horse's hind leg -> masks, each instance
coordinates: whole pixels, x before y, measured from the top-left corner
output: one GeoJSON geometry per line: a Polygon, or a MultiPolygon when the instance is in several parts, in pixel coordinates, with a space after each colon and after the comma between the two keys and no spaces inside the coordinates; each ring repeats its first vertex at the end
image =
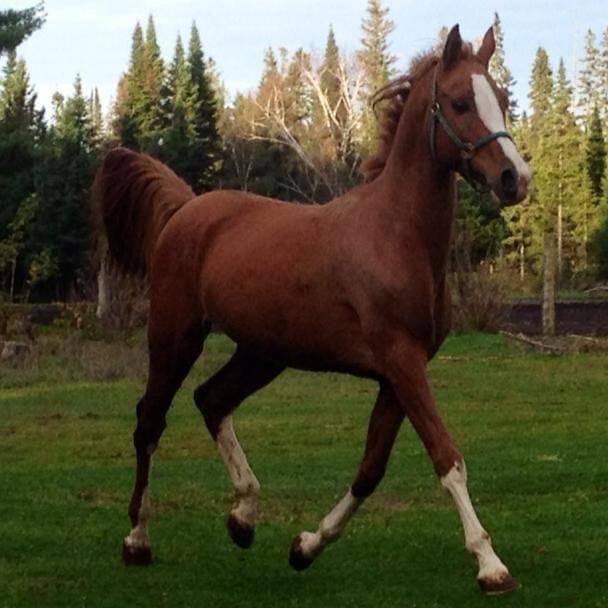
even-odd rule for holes
{"type": "Polygon", "coordinates": [[[323,550],[326,545],[338,539],[349,521],[365,498],[371,495],[383,477],[391,450],[404,417],[403,411],[398,404],[390,385],[382,383],[379,394],[370,419],[364,457],[354,481],[346,494],[327,516],[322,520],[316,533],[302,532],[292,542],[289,553],[289,563],[295,570],[302,570],[308,567],[323,550]]]}
{"type": "Polygon", "coordinates": [[[165,415],[177,390],[201,352],[204,340],[209,330],[208,325],[194,322],[184,327],[184,317],[174,316],[169,323],[157,324],[151,314],[149,330],[149,374],[145,393],[137,405],[137,424],[133,437],[137,461],[135,483],[129,507],[129,515],[132,526],[130,533],[123,541],[123,560],[129,564],[149,564],[152,558],[147,528],[150,511],[148,492],[149,473],[152,455],[166,426],[165,415]]]}
{"type": "Polygon", "coordinates": [[[246,549],[252,544],[257,514],[257,495],[259,491],[259,483],[248,464],[246,457],[234,432],[231,414],[244,399],[270,382],[284,370],[283,366],[257,358],[239,348],[226,365],[195,390],[194,396],[195,402],[202,414],[210,434],[216,443],[233,485],[237,502],[230,515],[227,523],[230,536],[237,545],[246,549]]]}

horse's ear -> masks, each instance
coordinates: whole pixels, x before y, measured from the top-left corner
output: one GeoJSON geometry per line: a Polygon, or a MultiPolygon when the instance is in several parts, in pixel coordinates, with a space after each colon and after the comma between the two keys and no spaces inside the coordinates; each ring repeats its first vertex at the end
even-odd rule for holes
{"type": "Polygon", "coordinates": [[[462,41],[459,30],[459,26],[457,23],[450,31],[447,37],[442,57],[442,62],[445,69],[449,70],[456,64],[460,56],[462,45],[462,41]]]}
{"type": "Polygon", "coordinates": [[[477,57],[486,68],[488,68],[490,59],[495,51],[495,42],[494,29],[492,25],[487,31],[484,37],[481,45],[477,53],[477,57]]]}

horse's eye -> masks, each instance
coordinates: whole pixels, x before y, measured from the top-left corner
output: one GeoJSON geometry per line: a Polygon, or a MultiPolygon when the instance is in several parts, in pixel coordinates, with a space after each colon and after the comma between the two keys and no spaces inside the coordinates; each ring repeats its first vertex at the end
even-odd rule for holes
{"type": "Polygon", "coordinates": [[[456,99],[452,101],[452,106],[455,111],[459,113],[463,113],[467,112],[470,108],[469,102],[465,99],[459,98],[461,99],[456,99]]]}

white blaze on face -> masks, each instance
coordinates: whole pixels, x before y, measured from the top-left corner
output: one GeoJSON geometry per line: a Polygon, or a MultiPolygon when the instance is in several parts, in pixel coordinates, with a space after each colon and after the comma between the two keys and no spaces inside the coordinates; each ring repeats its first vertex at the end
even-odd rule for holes
{"type": "MultiPolygon", "coordinates": [[[[472,74],[471,78],[475,102],[478,115],[490,133],[506,130],[504,117],[494,91],[485,74],[472,74]]],[[[528,184],[531,178],[530,169],[521,156],[513,142],[509,139],[505,137],[501,137],[496,140],[501,146],[505,155],[513,164],[520,177],[528,184]]]]}

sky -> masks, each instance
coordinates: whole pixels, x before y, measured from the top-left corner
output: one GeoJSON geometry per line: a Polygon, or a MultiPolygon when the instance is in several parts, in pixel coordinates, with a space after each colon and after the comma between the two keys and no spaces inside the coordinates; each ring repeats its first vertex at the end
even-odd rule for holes
{"type": "MultiPolygon", "coordinates": [[[[164,58],[170,61],[178,32],[187,40],[193,19],[197,23],[206,56],[212,56],[229,93],[253,89],[259,81],[265,48],[285,47],[292,53],[300,47],[322,53],[331,23],[341,50],[350,54],[360,46],[361,26],[368,0],[69,0],[45,0],[46,24],[19,47],[18,53],[25,58],[39,101],[50,110],[53,92],[70,94],[76,73],[81,75],[85,92],[97,87],[106,110],[114,97],[118,80],[128,65],[132,32],[137,20],[144,26],[150,13],[154,17],[158,38],[164,58]]],[[[399,0],[384,0],[396,27],[391,39],[391,50],[398,58],[398,69],[405,71],[412,55],[433,45],[440,27],[459,23],[463,39],[472,40],[482,37],[492,22],[495,10],[499,13],[505,36],[506,61],[517,82],[513,91],[521,109],[526,108],[529,76],[534,55],[540,45],[546,49],[554,67],[563,56],[571,80],[583,54],[585,32],[591,28],[599,39],[608,25],[608,0],[399,0]]],[[[38,0],[0,0],[0,8],[27,8],[38,0]]]]}

